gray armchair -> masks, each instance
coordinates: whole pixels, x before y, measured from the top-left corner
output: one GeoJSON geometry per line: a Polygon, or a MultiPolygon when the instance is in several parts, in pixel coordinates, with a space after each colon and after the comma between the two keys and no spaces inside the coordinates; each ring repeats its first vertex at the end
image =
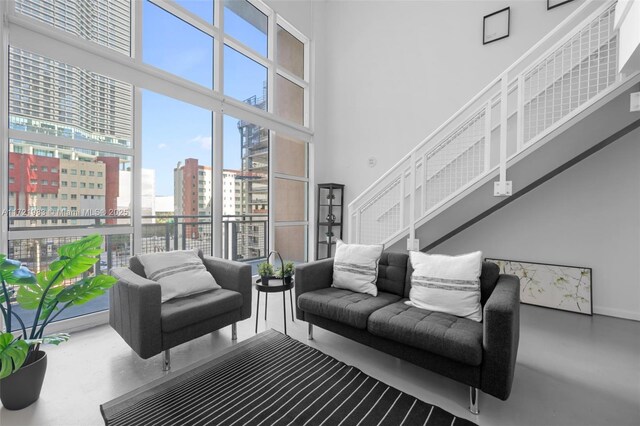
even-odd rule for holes
{"type": "Polygon", "coordinates": [[[143,267],[137,257],[131,258],[129,268],[114,268],[111,273],[119,280],[110,290],[110,324],[139,356],[146,359],[163,352],[163,370],[170,370],[170,349],[181,344],[226,326],[232,324],[232,339],[236,340],[236,322],[250,318],[252,289],[250,265],[203,255],[199,253],[207,269],[222,288],[182,298],[173,299],[161,304],[161,289],[158,283],[146,278],[143,267]]]}

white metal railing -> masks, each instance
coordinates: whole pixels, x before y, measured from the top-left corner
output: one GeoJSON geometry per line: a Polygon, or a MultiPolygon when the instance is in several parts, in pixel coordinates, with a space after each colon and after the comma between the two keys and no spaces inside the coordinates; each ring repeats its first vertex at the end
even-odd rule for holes
{"type": "Polygon", "coordinates": [[[596,97],[619,81],[617,70],[617,34],[614,28],[615,1],[604,2],[587,1],[497,78],[354,200],[349,205],[349,241],[356,243],[393,243],[408,234],[411,239],[415,238],[415,227],[433,212],[498,168],[500,173],[499,191],[506,191],[506,161],[539,141],[562,120],[577,112],[596,97]]]}

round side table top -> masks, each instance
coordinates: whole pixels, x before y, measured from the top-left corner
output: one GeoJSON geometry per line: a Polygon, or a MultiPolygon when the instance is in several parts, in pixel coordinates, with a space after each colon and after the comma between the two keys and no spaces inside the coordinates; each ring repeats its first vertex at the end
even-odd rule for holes
{"type": "Polygon", "coordinates": [[[274,292],[282,292],[290,290],[294,287],[294,283],[293,279],[289,284],[284,283],[282,279],[273,279],[273,278],[269,280],[269,285],[265,285],[261,283],[255,283],[255,287],[258,291],[267,293],[274,292]]]}

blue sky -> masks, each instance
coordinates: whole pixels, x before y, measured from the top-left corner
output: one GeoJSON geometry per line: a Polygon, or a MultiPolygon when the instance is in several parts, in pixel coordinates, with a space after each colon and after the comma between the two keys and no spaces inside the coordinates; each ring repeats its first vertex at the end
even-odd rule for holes
{"type": "MultiPolygon", "coordinates": [[[[142,168],[156,169],[156,195],[173,195],[173,170],[177,163],[187,158],[197,158],[201,164],[211,166],[212,115],[210,111],[149,91],[144,91],[142,99],[143,106],[142,121],[142,168]]],[[[144,25],[143,32],[143,58],[144,62],[212,89],[213,73],[213,42],[212,38],[145,0],[143,12],[144,25]]],[[[262,98],[264,82],[267,76],[265,68],[230,48],[224,48],[224,92],[228,95],[243,100],[254,95],[262,98]]],[[[225,8],[225,27],[227,32],[259,52],[266,52],[266,35],[225,8]]],[[[240,165],[240,139],[237,127],[237,119],[225,115],[223,131],[223,168],[238,169],[240,165]]],[[[183,0],[176,2],[209,22],[213,21],[213,1],[183,0]]]]}

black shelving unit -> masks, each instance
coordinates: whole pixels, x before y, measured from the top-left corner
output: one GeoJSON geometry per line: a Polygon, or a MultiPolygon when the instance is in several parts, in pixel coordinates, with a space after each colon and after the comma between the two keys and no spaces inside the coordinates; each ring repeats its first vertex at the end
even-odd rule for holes
{"type": "Polygon", "coordinates": [[[338,238],[342,239],[343,206],[344,202],[344,185],[333,183],[317,184],[317,192],[318,196],[317,203],[316,248],[316,259],[322,259],[332,257],[335,253],[336,242],[338,238]]]}

